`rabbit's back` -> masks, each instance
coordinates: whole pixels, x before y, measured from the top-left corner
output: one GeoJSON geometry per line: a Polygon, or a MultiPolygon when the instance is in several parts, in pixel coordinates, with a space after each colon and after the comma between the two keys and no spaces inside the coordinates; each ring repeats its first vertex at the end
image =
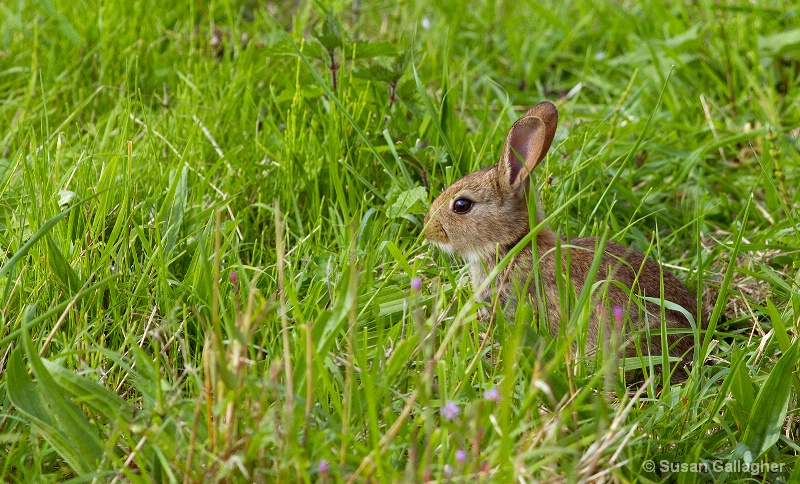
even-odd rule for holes
{"type": "MultiPolygon", "coordinates": [[[[596,347],[602,323],[604,338],[610,337],[611,332],[626,332],[626,356],[633,356],[637,352],[630,336],[633,328],[640,332],[643,351],[647,352],[648,340],[644,333],[645,324],[655,331],[661,328],[661,309],[657,303],[641,299],[645,297],[658,301],[661,297],[661,280],[663,276],[664,299],[682,307],[698,322],[696,299],[676,277],[667,271],[662,271],[657,263],[634,250],[609,241],[605,247],[603,259],[593,280],[594,286],[589,314],[589,328],[586,339],[588,351],[596,347]],[[623,328],[615,327],[611,311],[616,306],[620,306],[634,325],[623,328]],[[602,303],[605,312],[601,314],[597,307],[602,303]]],[[[516,309],[518,292],[526,288],[528,298],[535,311],[545,309],[550,332],[555,337],[574,309],[561,301],[559,292],[574,290],[571,301],[575,301],[589,277],[598,241],[593,237],[561,241],[561,264],[556,264],[556,251],[554,245],[540,241],[537,245],[539,284],[534,279],[533,255],[531,246],[524,247],[511,265],[512,274],[501,274],[496,285],[500,302],[510,317],[516,309]]],[[[672,356],[682,356],[693,346],[692,334],[668,335],[672,356]]],[[[691,329],[691,323],[681,311],[665,307],[666,327],[691,329]]],[[[486,267],[479,262],[471,264],[473,282],[480,282],[486,279],[486,267]]],[[[648,341],[652,355],[661,354],[661,339],[657,335],[648,341]]],[[[490,303],[492,292],[491,286],[480,295],[480,300],[490,303]]]]}

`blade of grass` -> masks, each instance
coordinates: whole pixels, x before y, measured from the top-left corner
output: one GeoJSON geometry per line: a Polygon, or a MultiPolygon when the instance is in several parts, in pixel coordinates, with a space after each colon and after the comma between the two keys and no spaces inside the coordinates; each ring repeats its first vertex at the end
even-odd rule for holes
{"type": "Polygon", "coordinates": [[[793,371],[797,365],[800,351],[800,340],[797,340],[780,358],[770,372],[759,392],[753,404],[742,440],[753,452],[758,459],[778,442],[787,412],[791,395],[793,371]]]}

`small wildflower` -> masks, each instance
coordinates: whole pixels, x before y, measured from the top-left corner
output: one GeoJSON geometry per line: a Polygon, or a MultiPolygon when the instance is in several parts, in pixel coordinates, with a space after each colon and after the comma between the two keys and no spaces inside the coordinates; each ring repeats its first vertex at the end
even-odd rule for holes
{"type": "Polygon", "coordinates": [[[415,277],[411,279],[411,287],[414,292],[418,292],[421,290],[422,286],[422,282],[420,278],[419,277],[415,277]]]}
{"type": "Polygon", "coordinates": [[[321,459],[318,464],[318,469],[317,469],[320,474],[326,474],[328,473],[330,469],[330,465],[328,461],[324,459],[321,459]]]}
{"type": "Polygon", "coordinates": [[[615,323],[617,326],[621,326],[623,321],[624,313],[623,307],[619,305],[615,305],[613,308],[612,312],[615,323]]]}
{"type": "Polygon", "coordinates": [[[492,387],[483,393],[483,397],[487,400],[494,402],[498,402],[500,399],[500,394],[497,388],[496,387],[492,387]]]}
{"type": "Polygon", "coordinates": [[[462,463],[466,461],[467,456],[467,452],[463,449],[458,449],[455,454],[455,459],[456,457],[457,462],[462,463]]]}
{"type": "Polygon", "coordinates": [[[236,271],[232,271],[230,274],[230,279],[233,285],[237,285],[238,283],[238,279],[236,271]]]}
{"type": "Polygon", "coordinates": [[[453,468],[451,465],[447,464],[445,464],[443,468],[444,475],[447,477],[452,477],[453,473],[453,468]]]}
{"type": "Polygon", "coordinates": [[[441,413],[444,418],[449,421],[453,420],[460,412],[460,408],[456,403],[452,401],[448,401],[441,409],[441,413]]]}
{"type": "Polygon", "coordinates": [[[597,311],[601,316],[601,317],[606,314],[606,309],[603,303],[598,303],[597,307],[597,311]]]}
{"type": "Polygon", "coordinates": [[[429,30],[431,25],[430,20],[428,17],[423,17],[421,24],[424,30],[429,30]]]}

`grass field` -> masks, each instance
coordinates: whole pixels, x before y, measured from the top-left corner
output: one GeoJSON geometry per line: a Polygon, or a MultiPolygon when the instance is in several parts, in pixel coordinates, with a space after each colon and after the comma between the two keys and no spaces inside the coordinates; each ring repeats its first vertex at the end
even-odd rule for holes
{"type": "Polygon", "coordinates": [[[0,9],[0,481],[314,482],[423,481],[800,482],[797,361],[800,323],[800,15],[797,3],[787,1],[497,2],[206,2],[9,0],[0,9]],[[692,373],[683,384],[625,387],[620,370],[573,357],[570,345],[544,333],[523,310],[515,321],[478,321],[464,265],[423,242],[422,221],[432,198],[458,177],[497,161],[506,131],[525,109],[546,98],[557,103],[562,117],[553,148],[537,173],[552,226],[566,236],[602,236],[649,254],[681,279],[704,303],[710,329],[699,334],[692,373]]]}

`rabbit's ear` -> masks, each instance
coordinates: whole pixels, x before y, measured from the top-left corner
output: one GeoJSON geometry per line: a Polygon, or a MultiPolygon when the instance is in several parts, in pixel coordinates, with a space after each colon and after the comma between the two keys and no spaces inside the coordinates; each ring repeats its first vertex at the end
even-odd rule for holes
{"type": "Polygon", "coordinates": [[[535,116],[525,116],[514,123],[509,132],[498,168],[502,182],[511,188],[518,188],[545,156],[552,142],[552,135],[550,131],[554,132],[554,128],[547,126],[541,117],[535,116]]]}
{"type": "Polygon", "coordinates": [[[535,116],[541,118],[545,122],[546,132],[545,151],[549,148],[554,138],[558,122],[558,111],[556,105],[549,101],[543,101],[538,104],[526,112],[525,116],[535,116]]]}

